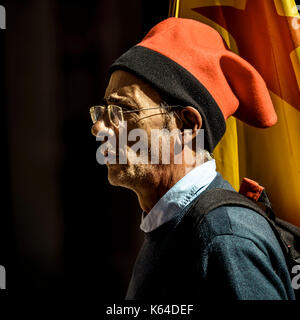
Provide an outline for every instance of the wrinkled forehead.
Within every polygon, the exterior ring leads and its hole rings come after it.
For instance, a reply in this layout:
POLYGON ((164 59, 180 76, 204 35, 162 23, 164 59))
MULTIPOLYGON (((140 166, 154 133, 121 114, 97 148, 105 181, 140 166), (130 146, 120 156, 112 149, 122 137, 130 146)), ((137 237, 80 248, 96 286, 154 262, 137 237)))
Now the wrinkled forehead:
POLYGON ((107 99, 111 97, 129 97, 135 100, 138 100, 142 98, 147 98, 152 100, 155 102, 160 103, 162 100, 158 92, 146 82, 142 79, 128 72, 122 70, 118 70, 113 72, 110 78, 108 85, 106 89, 104 98, 107 99))

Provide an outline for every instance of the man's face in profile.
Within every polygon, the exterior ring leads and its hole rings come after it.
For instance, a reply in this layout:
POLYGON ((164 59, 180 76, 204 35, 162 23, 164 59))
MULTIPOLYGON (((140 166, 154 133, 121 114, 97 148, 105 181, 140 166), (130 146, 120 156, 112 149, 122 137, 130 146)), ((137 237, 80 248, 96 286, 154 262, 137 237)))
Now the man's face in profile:
MULTIPOLYGON (((136 112, 122 113, 127 124, 127 133, 134 129, 142 129, 147 135, 148 145, 148 149, 151 150, 151 129, 161 129, 165 126, 166 118, 164 110, 161 106, 162 101, 158 93, 146 83, 137 77, 127 72, 118 70, 112 74, 104 97, 107 103, 119 106, 125 110, 141 110, 136 112)), ((116 164, 107 163, 108 171, 108 176, 109 182, 113 185, 123 186, 134 190, 139 184, 163 178, 161 174, 162 166, 148 163, 133 163, 127 158, 127 164, 118 164, 119 156, 117 151, 116 156, 116 164)), ((106 111, 101 118, 92 126, 92 133, 96 136, 102 131, 109 131, 116 136, 116 142, 118 143, 122 128, 113 127, 106 111)), ((129 141, 126 147, 126 153, 130 153, 130 147, 133 143, 129 141)), ((116 149, 118 151, 118 144, 116 149)), ((147 159, 150 154, 150 150, 147 159)))

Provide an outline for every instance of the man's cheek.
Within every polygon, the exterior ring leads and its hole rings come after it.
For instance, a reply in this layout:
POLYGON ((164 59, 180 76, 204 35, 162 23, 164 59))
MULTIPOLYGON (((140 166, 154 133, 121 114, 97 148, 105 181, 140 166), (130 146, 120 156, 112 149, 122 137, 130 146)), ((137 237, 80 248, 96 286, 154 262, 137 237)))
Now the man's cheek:
POLYGON ((148 164, 148 135, 146 131, 142 129, 134 129, 129 132, 128 139, 128 143, 130 143, 130 147, 128 147, 128 161, 132 164, 148 164))

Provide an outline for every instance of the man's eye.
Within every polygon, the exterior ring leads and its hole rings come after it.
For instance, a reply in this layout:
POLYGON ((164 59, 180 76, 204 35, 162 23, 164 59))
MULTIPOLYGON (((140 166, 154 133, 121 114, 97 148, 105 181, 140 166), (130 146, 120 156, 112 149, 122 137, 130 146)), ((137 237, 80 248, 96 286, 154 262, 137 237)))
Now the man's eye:
POLYGON ((119 105, 122 109, 124 111, 130 111, 134 109, 130 106, 123 104, 125 105, 120 104, 119 105))
POLYGON ((132 109, 128 106, 124 105, 120 105, 121 108, 125 111, 129 111, 132 109))

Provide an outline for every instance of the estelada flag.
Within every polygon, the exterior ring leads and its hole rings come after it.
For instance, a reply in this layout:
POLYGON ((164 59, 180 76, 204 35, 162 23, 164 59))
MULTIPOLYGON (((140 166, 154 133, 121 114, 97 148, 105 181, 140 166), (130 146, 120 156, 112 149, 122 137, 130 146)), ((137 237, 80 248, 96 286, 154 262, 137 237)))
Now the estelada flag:
POLYGON ((247 177, 257 181, 266 188, 276 213, 280 217, 300 226, 300 79, 300 18, 294 0, 170 0, 170 16, 190 18, 206 23, 218 31, 221 35, 229 48, 249 62, 260 72, 266 83, 279 120, 276 125, 268 129, 258 129, 247 125, 232 117, 226 121, 226 134, 216 148, 214 154, 217 164, 217 168, 230 183, 238 190, 241 178, 247 177))

